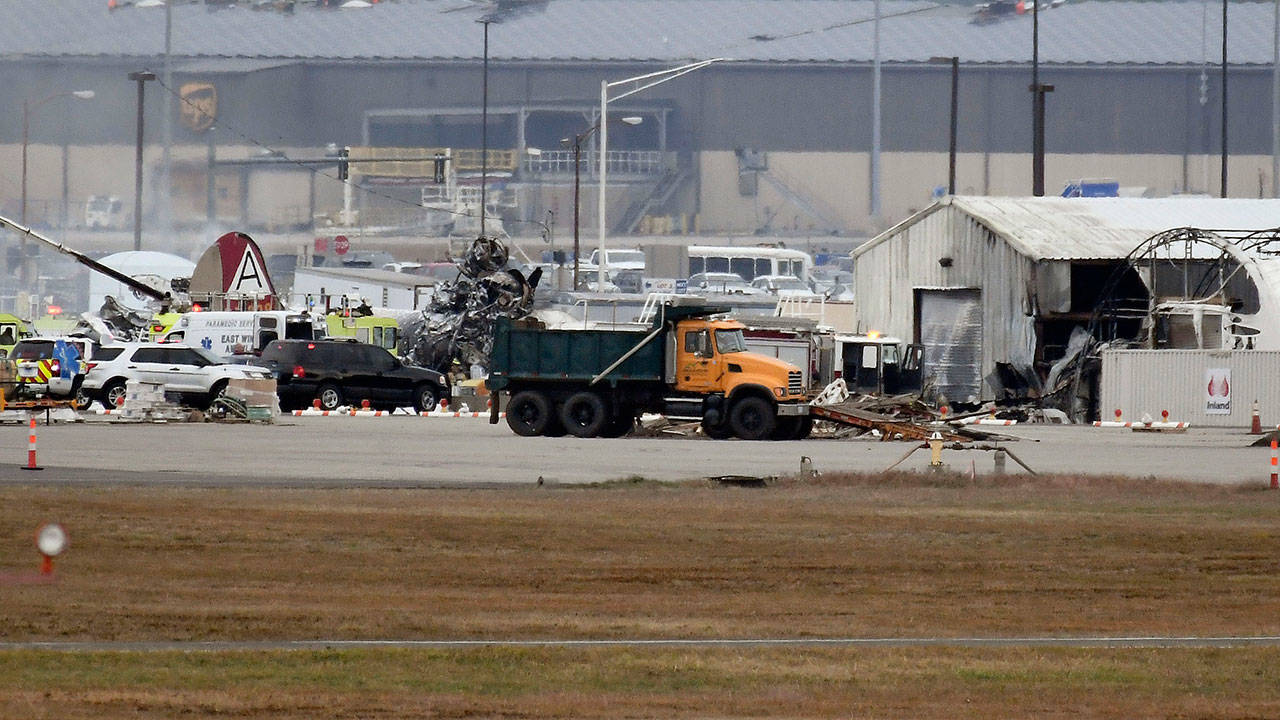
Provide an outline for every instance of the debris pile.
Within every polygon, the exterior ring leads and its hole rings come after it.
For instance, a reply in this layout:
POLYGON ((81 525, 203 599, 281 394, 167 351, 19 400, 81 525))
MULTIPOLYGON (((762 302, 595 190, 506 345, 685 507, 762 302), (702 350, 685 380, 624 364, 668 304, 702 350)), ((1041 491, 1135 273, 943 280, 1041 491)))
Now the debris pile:
POLYGON ((535 269, 527 279, 519 270, 507 267, 509 254, 505 245, 497 239, 482 236, 477 238, 459 264, 459 275, 455 281, 442 283, 429 306, 420 313, 401 322, 402 335, 400 353, 407 363, 447 373, 455 362, 468 366, 473 364, 486 365, 492 348, 493 326, 498 317, 522 318, 530 313, 535 290, 541 275, 541 269, 535 269))

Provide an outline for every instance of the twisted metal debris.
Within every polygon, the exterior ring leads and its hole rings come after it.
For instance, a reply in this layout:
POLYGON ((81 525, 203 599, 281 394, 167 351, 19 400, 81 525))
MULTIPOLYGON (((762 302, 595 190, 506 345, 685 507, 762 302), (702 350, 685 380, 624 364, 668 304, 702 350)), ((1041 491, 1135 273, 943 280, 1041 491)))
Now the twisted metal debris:
POLYGON ((459 275, 455 281, 441 284, 429 306, 419 314, 401 322, 400 355, 407 363, 446 372, 457 362, 465 366, 474 364, 487 365, 492 347, 493 326, 497 318, 503 316, 517 319, 530 314, 535 289, 541 276, 541 269, 535 269, 527 279, 519 270, 506 267, 509 257, 507 246, 495 238, 481 236, 475 240, 459 263, 459 275))

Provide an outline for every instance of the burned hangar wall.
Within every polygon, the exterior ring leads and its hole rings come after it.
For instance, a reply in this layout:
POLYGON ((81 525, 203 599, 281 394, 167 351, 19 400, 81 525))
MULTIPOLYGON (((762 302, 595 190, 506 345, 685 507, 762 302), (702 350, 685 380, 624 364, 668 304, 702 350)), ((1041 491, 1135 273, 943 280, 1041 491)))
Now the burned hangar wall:
POLYGON ((926 344, 926 375, 934 374, 937 386, 951 389, 947 397, 954 402, 992 397, 989 379, 999 362, 1030 370, 1036 354, 1037 263, 971 216, 944 200, 904 221, 854 252, 858 325, 861 331, 873 330, 926 344))

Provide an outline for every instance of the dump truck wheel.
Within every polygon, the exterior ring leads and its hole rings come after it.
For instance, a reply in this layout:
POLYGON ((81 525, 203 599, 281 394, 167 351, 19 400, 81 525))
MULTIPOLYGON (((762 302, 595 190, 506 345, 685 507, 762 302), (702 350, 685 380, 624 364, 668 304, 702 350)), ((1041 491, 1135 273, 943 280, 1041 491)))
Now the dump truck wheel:
POLYGON ((343 400, 341 389, 336 385, 332 383, 325 383, 319 387, 317 394, 317 398, 320 402, 320 409, 326 411, 331 411, 335 410, 342 404, 343 400))
POLYGON ((747 397, 739 400, 734 404, 730 412, 730 426, 737 437, 746 440, 763 440, 769 438, 776 425, 776 418, 770 403, 758 397, 747 397))
POLYGON ((560 409, 559 417, 567 432, 577 437, 588 438, 598 436, 605 427, 610 418, 605 401, 596 393, 584 391, 572 395, 560 409))
POLYGON ((529 437, 544 434, 553 419, 551 402, 544 394, 534 391, 521 391, 512 397, 506 408, 506 417, 509 427, 518 435, 529 437))

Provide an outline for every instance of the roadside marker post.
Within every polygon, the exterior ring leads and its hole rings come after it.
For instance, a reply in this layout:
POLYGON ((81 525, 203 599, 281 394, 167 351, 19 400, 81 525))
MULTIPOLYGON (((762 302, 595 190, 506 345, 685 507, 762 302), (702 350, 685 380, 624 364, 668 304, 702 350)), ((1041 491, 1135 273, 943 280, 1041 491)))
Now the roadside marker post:
POLYGON ((929 437, 928 444, 931 452, 930 463, 930 469, 934 471, 941 470, 943 466, 941 458, 941 453, 944 442, 942 436, 939 432, 935 431, 929 437))
POLYGON ((1271 466, 1270 481, 1270 489, 1280 489, 1280 475, 1277 474, 1279 469, 1277 449, 1278 445, 1278 436, 1280 436, 1280 425, 1277 425, 1275 434, 1273 434, 1270 445, 1271 449, 1271 457, 1270 462, 1271 466))
POLYGON ((37 455, 36 446, 37 438, 36 431, 37 423, 35 414, 33 412, 29 418, 29 429, 28 460, 26 465, 21 469, 36 471, 44 469, 37 465, 37 455))
POLYGON ((37 548, 42 556, 42 561, 40 573, 43 576, 51 576, 53 572, 53 558, 64 551, 68 543, 67 533, 59 523, 47 523, 38 529, 36 535, 36 542, 37 548))

